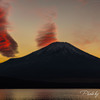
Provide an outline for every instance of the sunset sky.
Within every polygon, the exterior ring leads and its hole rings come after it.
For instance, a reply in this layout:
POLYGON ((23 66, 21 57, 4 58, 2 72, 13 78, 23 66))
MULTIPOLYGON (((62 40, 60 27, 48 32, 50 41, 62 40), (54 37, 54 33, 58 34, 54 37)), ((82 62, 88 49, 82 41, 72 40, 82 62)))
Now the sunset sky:
MULTIPOLYGON (((68 42, 81 49, 89 53, 98 57, 100 57, 100 0, 16 0, 10 3, 11 7, 10 13, 9 16, 9 20, 10 26, 9 24, 11 31, 9 33, 15 40, 18 44, 18 49, 19 53, 15 55, 17 56, 15 57, 21 57, 26 55, 30 53, 39 49, 39 47, 37 47, 36 38, 38 34, 38 32, 41 28, 46 22, 45 16, 38 14, 41 12, 45 12, 45 9, 50 10, 51 10, 57 13, 55 18, 54 21, 56 23, 57 27, 57 37, 59 41, 64 42, 68 42)), ((2 62, 8 59, 10 59, 1 55, 0 56, 0 62, 2 62)))

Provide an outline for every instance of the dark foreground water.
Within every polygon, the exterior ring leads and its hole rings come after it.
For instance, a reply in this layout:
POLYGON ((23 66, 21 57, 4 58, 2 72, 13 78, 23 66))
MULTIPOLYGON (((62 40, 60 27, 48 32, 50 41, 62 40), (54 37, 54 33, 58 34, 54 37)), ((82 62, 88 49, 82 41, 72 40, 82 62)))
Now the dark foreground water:
POLYGON ((1 89, 0 92, 0 100, 100 100, 100 90, 98 89, 1 89))

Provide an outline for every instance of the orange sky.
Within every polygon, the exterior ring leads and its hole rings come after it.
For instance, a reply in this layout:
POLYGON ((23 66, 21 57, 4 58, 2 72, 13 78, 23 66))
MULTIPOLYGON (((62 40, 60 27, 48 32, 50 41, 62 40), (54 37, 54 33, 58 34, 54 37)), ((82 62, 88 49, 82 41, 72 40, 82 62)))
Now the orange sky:
MULTIPOLYGON (((57 12, 57 18, 53 20, 57 25, 57 31, 58 29, 57 36, 60 42, 61 41, 68 42, 81 49, 89 53, 98 57, 100 57, 100 33, 100 0, 14 0, 16 1, 11 3, 12 8, 10 12, 9 21, 11 23, 10 25, 10 29, 14 31, 9 32, 10 35, 15 39, 19 46, 18 48, 19 52, 20 53, 16 54, 16 57, 20 57, 28 54, 34 51, 39 49, 37 46, 36 39, 38 32, 38 31, 46 22, 45 17, 42 17, 37 14, 38 10, 43 11, 43 9, 53 10, 57 12)), ((1 55, 0 56, 0 62, 2 62, 8 59, 10 59, 1 55)))

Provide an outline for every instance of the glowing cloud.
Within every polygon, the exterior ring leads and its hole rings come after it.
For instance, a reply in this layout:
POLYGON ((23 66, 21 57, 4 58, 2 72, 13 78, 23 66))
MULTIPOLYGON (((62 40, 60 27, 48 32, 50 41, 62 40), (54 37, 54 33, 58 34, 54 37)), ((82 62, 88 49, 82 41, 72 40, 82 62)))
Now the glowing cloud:
POLYGON ((38 47, 44 47, 52 43, 57 41, 56 35, 57 29, 56 25, 53 21, 54 18, 56 18, 56 13, 55 12, 51 10, 47 10, 46 13, 42 13, 44 12, 40 13, 39 13, 41 17, 42 15, 42 18, 45 18, 47 22, 42 28, 42 29, 39 30, 37 39, 36 40, 38 44, 38 47))
POLYGON ((39 35, 37 39, 38 46, 40 47, 44 47, 52 43, 57 41, 56 36, 56 27, 55 23, 49 23, 45 24, 43 28, 39 31, 39 35))
POLYGON ((7 2, 11 0, 8 0, 6 3, 6 0, 0 0, 0 52, 3 56, 10 57, 14 57, 17 52, 18 54, 17 48, 18 46, 15 40, 8 34, 7 27, 8 23, 7 19, 7 15, 9 6, 9 2, 7 2))

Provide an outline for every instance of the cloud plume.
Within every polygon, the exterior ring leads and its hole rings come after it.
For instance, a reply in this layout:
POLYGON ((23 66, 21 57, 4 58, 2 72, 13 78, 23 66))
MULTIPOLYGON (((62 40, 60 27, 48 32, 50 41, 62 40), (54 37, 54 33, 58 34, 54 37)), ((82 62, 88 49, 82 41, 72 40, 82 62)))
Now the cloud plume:
POLYGON ((40 47, 44 47, 52 43, 57 41, 56 36, 56 24, 54 23, 49 23, 45 24, 43 28, 38 32, 39 34, 37 40, 38 46, 40 47))
POLYGON ((8 0, 0 0, 0 52, 3 56, 10 57, 14 57, 17 52, 18 54, 17 48, 18 46, 16 42, 8 33, 8 32, 7 28, 9 24, 7 18, 9 6, 9 1, 11 0, 6 1, 8 0))
POLYGON ((43 26, 38 32, 38 36, 36 40, 38 45, 38 47, 44 47, 54 42, 58 41, 56 37, 57 29, 57 27, 53 20, 56 18, 56 12, 55 12, 51 10, 47 10, 46 13, 42 13, 44 12, 40 13, 39 12, 40 16, 43 16, 41 17, 46 19, 46 24, 44 25, 43 26))

